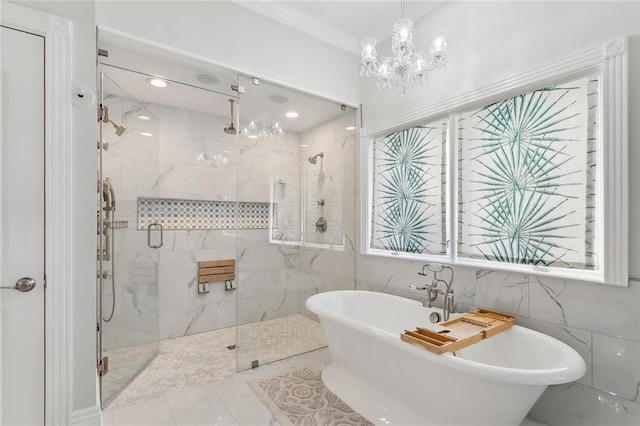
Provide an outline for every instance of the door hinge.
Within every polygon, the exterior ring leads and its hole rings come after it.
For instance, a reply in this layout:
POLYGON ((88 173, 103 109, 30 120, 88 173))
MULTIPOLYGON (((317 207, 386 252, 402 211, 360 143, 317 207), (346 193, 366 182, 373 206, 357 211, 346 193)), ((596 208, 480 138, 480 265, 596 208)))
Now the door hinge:
POLYGON ((100 322, 97 322, 97 330, 95 331, 100 332, 100 322))
POLYGON ((108 373, 108 357, 103 357, 97 365, 98 374, 102 377, 108 373))
POLYGON ((245 89, 244 86, 243 86, 232 84, 231 87, 232 90, 238 92, 239 94, 243 94, 245 93, 245 89))
POLYGON ((102 121, 106 123, 110 122, 109 121, 109 116, 108 107, 104 105, 100 104, 98 108, 98 121, 102 121))

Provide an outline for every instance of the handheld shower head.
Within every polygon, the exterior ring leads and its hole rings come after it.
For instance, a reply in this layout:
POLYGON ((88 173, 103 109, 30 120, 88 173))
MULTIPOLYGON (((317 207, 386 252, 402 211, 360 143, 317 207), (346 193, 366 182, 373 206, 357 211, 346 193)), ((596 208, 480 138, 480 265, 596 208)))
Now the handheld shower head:
POLYGON ((315 165, 317 162, 317 158, 319 157, 322 159, 324 157, 324 153, 322 152, 319 153, 313 156, 309 157, 308 161, 310 162, 308 163, 315 165))
POLYGON ((100 106, 102 113, 99 119, 104 122, 110 124, 114 127, 116 135, 119 137, 125 133, 128 128, 123 124, 119 125, 113 121, 109 117, 109 107, 101 104, 100 106))
POLYGON ((122 136, 128 128, 124 125, 123 124, 119 125, 109 119, 108 122, 115 128, 115 132, 118 137, 122 136))
POLYGON ((227 126, 224 128, 224 132, 231 135, 236 135, 237 132, 234 125, 234 104, 235 100, 231 99, 229 99, 231 112, 231 123, 227 126))

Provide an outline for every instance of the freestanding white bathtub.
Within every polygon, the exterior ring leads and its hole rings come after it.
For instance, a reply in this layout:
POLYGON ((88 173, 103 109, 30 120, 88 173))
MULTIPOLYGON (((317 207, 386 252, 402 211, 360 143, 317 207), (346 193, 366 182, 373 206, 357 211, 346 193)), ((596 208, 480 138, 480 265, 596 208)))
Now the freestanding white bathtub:
POLYGON ((355 410, 376 425, 425 425, 442 426, 465 425, 519 425, 527 413, 548 385, 566 383, 579 379, 585 372, 585 364, 580 355, 564 343, 541 333, 518 326, 457 352, 438 355, 401 340, 399 335, 405 330, 430 324, 429 315, 434 309, 424 308, 420 302, 383 293, 347 290, 322 293, 310 297, 306 302, 306 307, 317 315, 326 334, 333 361, 322 373, 322 378, 327 387, 355 410))

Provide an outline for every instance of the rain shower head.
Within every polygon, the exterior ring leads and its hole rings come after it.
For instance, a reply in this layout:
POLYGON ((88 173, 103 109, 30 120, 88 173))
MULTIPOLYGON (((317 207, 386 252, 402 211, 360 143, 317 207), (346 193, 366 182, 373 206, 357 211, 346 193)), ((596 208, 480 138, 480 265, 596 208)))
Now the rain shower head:
POLYGON ((233 123, 231 123, 231 124, 224 128, 224 132, 231 135, 235 135, 237 133, 233 123))
POLYGON ((314 165, 317 163, 317 158, 319 157, 322 159, 324 156, 323 152, 321 152, 313 156, 309 157, 308 162, 314 165))
POLYGON ((227 126, 224 128, 224 132, 231 135, 236 135, 237 132, 234 125, 234 102, 236 102, 232 99, 229 99, 231 112, 231 123, 227 126))

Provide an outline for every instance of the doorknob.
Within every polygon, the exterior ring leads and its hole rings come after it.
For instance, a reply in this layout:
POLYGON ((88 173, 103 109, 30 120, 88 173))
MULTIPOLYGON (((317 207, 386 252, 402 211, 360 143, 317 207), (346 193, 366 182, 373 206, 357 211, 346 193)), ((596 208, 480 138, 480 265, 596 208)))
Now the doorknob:
POLYGON ((17 290, 21 292, 28 292, 32 290, 36 285, 36 281, 32 278, 28 277, 24 277, 17 280, 17 281, 13 287, 5 286, 0 286, 0 289, 12 289, 17 290))

